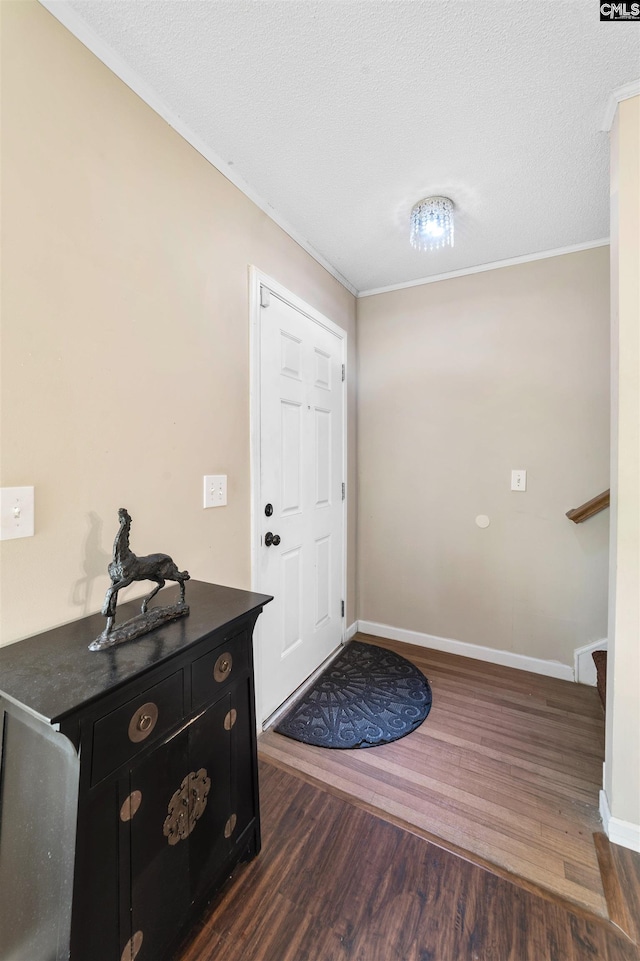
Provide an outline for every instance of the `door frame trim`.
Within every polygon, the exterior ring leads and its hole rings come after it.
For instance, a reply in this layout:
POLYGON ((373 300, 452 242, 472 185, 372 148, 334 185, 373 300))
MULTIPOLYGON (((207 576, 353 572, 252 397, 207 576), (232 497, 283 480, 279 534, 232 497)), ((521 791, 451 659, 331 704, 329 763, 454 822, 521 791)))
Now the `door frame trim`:
MULTIPOLYGON (((261 458, 260 309, 260 289, 265 286, 272 294, 339 338, 341 342, 342 356, 341 362, 345 368, 345 379, 342 383, 343 399, 343 440, 342 449, 343 477, 346 487, 345 498, 342 503, 342 597, 347 603, 347 525, 348 521, 347 442, 348 413, 347 408, 347 332, 271 277, 253 265, 249 265, 249 327, 250 365, 250 476, 251 498, 251 589, 260 592, 260 586, 258 582, 261 514, 260 492, 261 458)), ((253 636, 256 680, 256 719, 258 730, 262 730, 262 711, 263 675, 261 618, 257 621, 253 636)), ((346 616, 341 619, 340 643, 344 644, 346 628, 346 616)))

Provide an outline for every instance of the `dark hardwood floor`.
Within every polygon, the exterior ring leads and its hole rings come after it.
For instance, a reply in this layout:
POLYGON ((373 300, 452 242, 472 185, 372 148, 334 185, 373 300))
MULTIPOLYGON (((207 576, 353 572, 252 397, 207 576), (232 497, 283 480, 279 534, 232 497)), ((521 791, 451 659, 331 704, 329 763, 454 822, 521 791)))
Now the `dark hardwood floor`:
POLYGON ((178 961, 448 961, 638 961, 638 948, 608 921, 578 913, 532 893, 279 768, 263 760, 260 769, 263 828, 263 851, 250 865, 241 866, 177 956, 178 961))
POLYGON ((636 944, 640 945, 640 854, 610 842, 604 833, 597 833, 594 837, 608 910, 609 919, 624 931, 636 944))
POLYGON ((261 756, 343 796, 388 820, 467 857, 524 886, 607 918, 607 906, 592 834, 603 830, 598 809, 604 754, 604 717, 596 689, 573 683, 359 633, 357 639, 391 648, 417 665, 430 680, 434 703, 426 722, 406 738, 372 750, 329 750, 302 744, 268 730, 259 737, 258 748, 261 756))

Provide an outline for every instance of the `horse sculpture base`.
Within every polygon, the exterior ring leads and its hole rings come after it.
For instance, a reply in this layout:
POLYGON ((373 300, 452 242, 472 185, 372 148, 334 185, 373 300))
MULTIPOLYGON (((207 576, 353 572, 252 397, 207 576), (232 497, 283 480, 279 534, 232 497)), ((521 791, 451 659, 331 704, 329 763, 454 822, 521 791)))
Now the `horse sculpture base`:
POLYGON ((89 646, 89 650, 94 651, 102 650, 124 642, 129 641, 147 634, 166 623, 176 620, 189 614, 189 605, 181 602, 174 605, 160 608, 154 608, 138 615, 125 622, 108 630, 107 627, 89 646))

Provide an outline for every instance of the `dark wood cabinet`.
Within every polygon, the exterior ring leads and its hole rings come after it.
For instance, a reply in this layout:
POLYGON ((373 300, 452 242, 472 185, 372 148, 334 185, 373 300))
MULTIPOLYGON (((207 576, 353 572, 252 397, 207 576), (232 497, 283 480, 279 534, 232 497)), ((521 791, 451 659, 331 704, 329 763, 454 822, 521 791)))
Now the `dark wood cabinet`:
MULTIPOLYGON (((188 925, 240 861, 254 857, 260 846, 252 642, 253 626, 268 596, 192 581, 188 585, 189 616, 140 639, 103 651, 89 653, 87 646, 104 626, 98 614, 0 650, 0 707, 3 731, 0 794, 0 955, 2 961, 158 961, 172 956, 188 925)), ((133 601, 118 613, 123 620, 138 609, 133 601)), ((164 593, 171 600, 174 588, 164 593)))

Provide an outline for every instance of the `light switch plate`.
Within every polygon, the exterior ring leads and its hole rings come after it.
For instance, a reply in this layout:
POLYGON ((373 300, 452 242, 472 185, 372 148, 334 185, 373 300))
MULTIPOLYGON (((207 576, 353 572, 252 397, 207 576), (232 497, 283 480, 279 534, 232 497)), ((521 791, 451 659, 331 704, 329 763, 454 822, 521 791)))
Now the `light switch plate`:
POLYGON ((227 505, 227 475, 205 475, 203 492, 204 496, 203 503, 204 508, 218 507, 227 505))
POLYGON ((511 491, 526 491, 526 470, 522 469, 517 469, 511 471, 511 491))
POLYGON ((34 536, 34 486, 24 487, 7 487, 0 489, 0 540, 6 540, 34 536))

